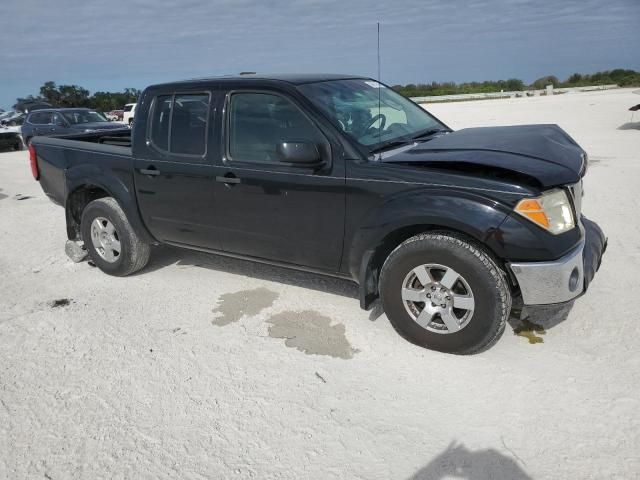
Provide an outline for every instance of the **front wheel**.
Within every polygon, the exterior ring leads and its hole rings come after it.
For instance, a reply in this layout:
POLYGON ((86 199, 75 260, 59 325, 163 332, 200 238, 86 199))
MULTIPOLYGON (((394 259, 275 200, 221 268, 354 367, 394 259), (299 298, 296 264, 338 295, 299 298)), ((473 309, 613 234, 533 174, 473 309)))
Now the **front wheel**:
POLYGON ((150 254, 150 246, 141 241, 131 226, 124 212, 116 201, 110 197, 105 197, 90 202, 83 211, 81 223, 82 238, 91 260, 105 273, 116 276, 125 276, 133 273, 141 269, 147 264, 150 254))
POLYGON ((456 235, 444 233, 427 233, 410 238, 394 250, 385 261, 380 278, 380 293, 383 307, 392 325, 404 338, 420 346, 448 353, 469 354, 484 350, 496 341, 504 330, 511 308, 511 293, 504 274, 490 255, 480 247, 456 235))

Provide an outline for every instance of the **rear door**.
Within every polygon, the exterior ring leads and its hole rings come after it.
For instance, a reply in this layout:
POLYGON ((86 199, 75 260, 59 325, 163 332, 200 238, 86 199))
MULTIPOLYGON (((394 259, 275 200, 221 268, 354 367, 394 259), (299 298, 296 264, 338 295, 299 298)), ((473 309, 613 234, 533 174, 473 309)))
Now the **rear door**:
POLYGON ((220 250, 220 242, 214 226, 214 212, 213 167, 208 158, 212 121, 216 113, 211 107, 215 92, 209 89, 183 92, 160 92, 148 100, 151 104, 146 119, 136 123, 136 129, 141 128, 144 132, 134 132, 136 139, 135 144, 144 143, 143 147, 134 151, 135 184, 139 206, 145 223, 155 238, 165 242, 220 250))
POLYGON ((224 251, 330 271, 338 271, 342 249, 345 207, 345 187, 344 162, 335 143, 325 133, 311 111, 306 110, 293 98, 281 92, 238 89, 226 92, 223 123, 222 156, 216 169, 216 199, 217 219, 224 251), (316 143, 325 163, 319 168, 286 165, 280 160, 277 145, 284 141, 302 141, 316 143))
POLYGON ((55 130, 54 126, 52 122, 53 116, 52 112, 35 112, 29 117, 29 121, 31 125, 31 136, 44 135, 49 135, 53 134, 55 130))

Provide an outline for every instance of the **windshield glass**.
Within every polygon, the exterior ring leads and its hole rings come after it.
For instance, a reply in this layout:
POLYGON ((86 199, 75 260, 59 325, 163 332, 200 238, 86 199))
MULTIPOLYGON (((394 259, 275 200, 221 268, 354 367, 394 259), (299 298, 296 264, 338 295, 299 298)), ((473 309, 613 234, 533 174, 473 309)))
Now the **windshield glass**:
POLYGON ((338 127, 369 152, 403 141, 409 142, 414 137, 433 130, 449 130, 445 126, 430 115, 423 109, 391 89, 373 80, 359 79, 350 79, 300 85, 298 89, 323 111, 338 127))
POLYGON ((107 122, 109 121, 100 113, 95 111, 79 110, 77 111, 65 111, 61 112, 64 117, 70 124, 74 125, 86 123, 107 122))

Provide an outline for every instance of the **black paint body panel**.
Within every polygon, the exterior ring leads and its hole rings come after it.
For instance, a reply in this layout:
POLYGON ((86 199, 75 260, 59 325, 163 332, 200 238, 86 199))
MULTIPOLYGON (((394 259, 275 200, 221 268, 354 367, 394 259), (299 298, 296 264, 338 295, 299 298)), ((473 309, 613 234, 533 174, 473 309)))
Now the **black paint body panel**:
POLYGON ((480 242, 502 261, 545 261, 557 259, 580 244, 584 234, 581 226, 556 237, 512 212, 519 199, 539 195, 547 186, 578 182, 584 173, 583 150, 557 126, 538 126, 468 129, 436 137, 411 149, 376 161, 366 157, 298 91, 295 84, 318 80, 317 76, 285 78, 228 78, 196 80, 149 87, 139 101, 132 136, 132 148, 87 143, 77 136, 73 139, 35 138, 43 190, 56 202, 65 205, 70 192, 87 184, 102 188, 120 203, 135 229, 147 242, 175 244, 195 249, 220 252, 353 278, 357 282, 374 282, 362 289, 375 294, 376 249, 401 231, 451 230, 480 242), (225 111, 228 95, 236 90, 269 91, 289 98, 309 117, 327 141, 321 147, 324 166, 317 168, 245 163, 227 158, 225 144, 225 111), (155 95, 188 92, 208 93, 210 99, 206 154, 196 158, 171 155, 155 149, 148 139, 147 118, 155 95), (144 174, 151 168, 160 171, 157 175, 144 174))

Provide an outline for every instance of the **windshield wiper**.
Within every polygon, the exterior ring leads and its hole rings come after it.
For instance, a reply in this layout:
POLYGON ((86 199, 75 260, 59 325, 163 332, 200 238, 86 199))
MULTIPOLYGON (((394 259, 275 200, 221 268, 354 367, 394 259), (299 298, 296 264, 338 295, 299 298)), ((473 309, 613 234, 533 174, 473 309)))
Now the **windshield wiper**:
POLYGON ((370 153, 378 153, 395 148, 396 147, 407 145, 414 142, 412 141, 414 140, 397 140, 385 144, 379 147, 370 150, 370 153))
POLYGON ((450 130, 446 129, 436 128, 432 128, 434 129, 429 129, 421 132, 412 137, 412 140, 416 140, 431 136, 438 133, 443 132, 450 132, 450 130))
POLYGON ((425 138, 441 132, 449 132, 452 130, 440 128, 433 128, 431 129, 425 130, 409 138, 405 137, 404 139, 395 140, 384 144, 374 149, 370 150, 370 153, 378 153, 401 146, 408 145, 413 143, 417 140, 425 138))

